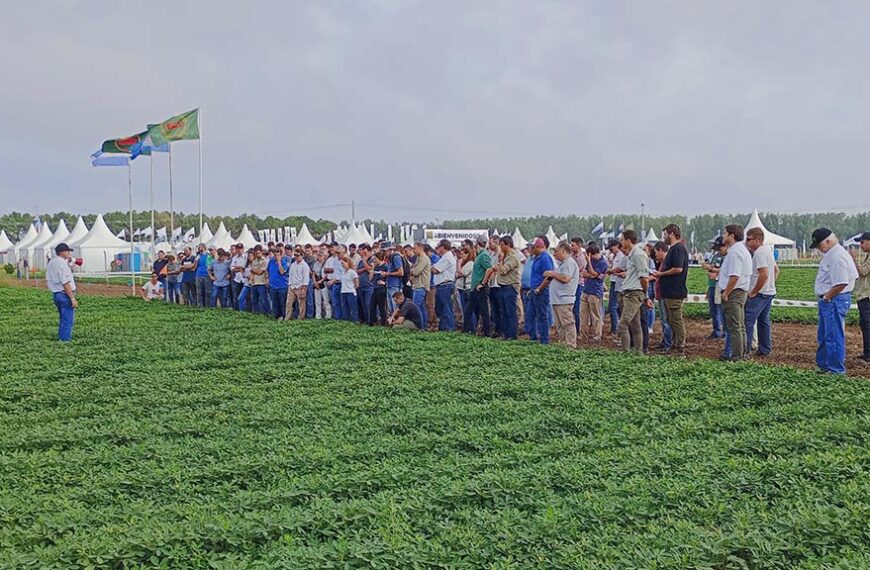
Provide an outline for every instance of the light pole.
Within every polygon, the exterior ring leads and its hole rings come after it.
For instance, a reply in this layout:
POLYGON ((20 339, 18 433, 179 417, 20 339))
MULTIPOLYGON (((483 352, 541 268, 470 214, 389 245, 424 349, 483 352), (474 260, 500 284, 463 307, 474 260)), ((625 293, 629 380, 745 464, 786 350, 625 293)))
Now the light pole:
POLYGON ((641 214, 642 220, 641 219, 642 224, 642 239, 645 239, 646 234, 645 233, 645 204, 641 202, 642 216, 641 214))

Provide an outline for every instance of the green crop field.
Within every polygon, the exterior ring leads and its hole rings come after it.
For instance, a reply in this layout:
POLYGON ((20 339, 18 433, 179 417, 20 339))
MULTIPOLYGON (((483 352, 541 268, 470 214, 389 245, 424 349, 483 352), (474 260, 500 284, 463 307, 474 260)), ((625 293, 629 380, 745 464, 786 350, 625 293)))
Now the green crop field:
POLYGON ((453 334, 404 333, 335 322, 280 323, 254 315, 170 306, 133 299, 82 298, 73 344, 53 342, 57 316, 45 291, 1 287, 0 386, 0 568, 221 568, 376 568, 785 569, 870 568, 870 386, 866 381, 749 363, 729 364, 542 347, 528 342, 507 343, 453 334))

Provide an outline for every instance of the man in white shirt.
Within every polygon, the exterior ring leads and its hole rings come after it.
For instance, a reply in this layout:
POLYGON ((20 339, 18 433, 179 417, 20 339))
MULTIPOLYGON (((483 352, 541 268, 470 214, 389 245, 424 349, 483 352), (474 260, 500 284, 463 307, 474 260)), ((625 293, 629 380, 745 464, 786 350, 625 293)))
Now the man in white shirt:
POLYGON ((818 248, 823 255, 818 271, 815 283, 815 294, 819 297, 818 308, 818 337, 819 345, 816 356, 816 361, 819 371, 845 375, 845 359, 846 355, 845 338, 845 318, 851 303, 851 294, 858 276, 858 271, 850 255, 839 243, 837 236, 828 228, 819 228, 813 232, 811 248, 818 248))
POLYGON ((563 241, 557 247, 554 255, 559 264, 556 269, 544 271, 543 276, 545 277, 544 286, 550 288, 550 302, 553 308, 556 330, 560 339, 570 348, 577 348, 577 337, 574 323, 573 310, 577 287, 580 277, 578 266, 571 254, 571 247, 563 241))
POLYGON ((243 244, 236 244, 231 247, 232 256, 230 264, 230 268, 232 279, 230 284, 231 298, 231 305, 234 309, 239 310, 239 298, 244 286, 244 272, 247 262, 247 257, 243 244))
POLYGON ((724 229, 723 240, 727 253, 719 272, 718 285, 722 292, 722 301, 726 334, 726 345, 722 360, 738 361, 743 359, 747 353, 746 346, 745 304, 750 286, 752 271, 752 258, 744 243, 744 228, 737 224, 729 224, 724 229))
POLYGON ((648 300, 649 259, 642 244, 638 243, 638 234, 633 230, 625 230, 622 235, 621 242, 621 249, 629 251, 629 255, 624 258, 626 268, 621 285, 622 311, 617 329, 623 351, 633 350, 638 353, 643 353, 643 343, 641 311, 647 308, 648 300))
POLYGON ((607 312, 610 318, 610 324, 611 334, 615 336, 617 332, 619 317, 619 297, 622 287, 622 276, 625 270, 623 262, 625 258, 625 254, 621 251, 621 245, 619 241, 615 239, 611 239, 608 243, 608 249, 611 253, 610 268, 607 273, 610 277, 609 296, 607 306, 607 312))
POLYGON ((292 320, 294 303, 298 302, 298 316, 299 320, 304 320, 306 316, 307 300, 307 292, 311 270, 306 260, 305 262, 302 248, 297 246, 294 252, 294 259, 290 266, 288 284, 288 292, 285 310, 285 321, 292 320))
POLYGON ((752 256, 752 272, 747 300, 745 308, 745 325, 747 337, 747 350, 752 347, 754 331, 757 323, 758 333, 758 347, 754 355, 763 358, 768 356, 772 350, 772 341, 770 315, 771 304, 776 294, 776 288, 775 284, 779 269, 774 258, 772 245, 764 245, 764 231, 760 228, 752 228, 747 230, 745 243, 752 256))
POLYGON ((55 248, 56 256, 49 261, 46 268, 46 280, 48 289, 52 293, 54 303, 59 313, 58 339, 63 342, 70 342, 74 323, 75 311, 78 305, 75 293, 76 287, 73 275, 69 263, 71 248, 65 243, 60 243, 55 248))
POLYGON ((444 239, 439 242, 435 252, 441 257, 432 267, 431 271, 434 276, 433 281, 436 290, 435 305, 435 311, 439 320, 438 329, 442 331, 455 331, 455 315, 452 302, 456 269, 456 261, 452 251, 452 246, 449 240, 444 239))

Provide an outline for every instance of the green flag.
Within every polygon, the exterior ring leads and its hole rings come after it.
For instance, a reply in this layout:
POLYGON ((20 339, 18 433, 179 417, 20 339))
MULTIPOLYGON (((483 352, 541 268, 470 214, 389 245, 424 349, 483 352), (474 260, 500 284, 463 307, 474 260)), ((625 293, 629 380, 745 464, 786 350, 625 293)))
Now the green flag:
POLYGON ((107 140, 102 144, 101 151, 104 153, 119 153, 130 154, 132 146, 142 142, 148 133, 147 131, 127 137, 107 140))
POLYGON ((173 117, 159 124, 153 125, 148 125, 148 133, 152 140, 153 145, 158 146, 168 142, 180 140, 194 140, 199 139, 198 114, 199 109, 196 109, 173 117))

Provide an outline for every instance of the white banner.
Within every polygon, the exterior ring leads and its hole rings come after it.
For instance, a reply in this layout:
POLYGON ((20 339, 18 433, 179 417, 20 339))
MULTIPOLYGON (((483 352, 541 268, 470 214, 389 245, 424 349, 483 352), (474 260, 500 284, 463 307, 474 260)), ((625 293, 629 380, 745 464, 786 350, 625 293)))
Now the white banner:
POLYGON ((488 229, 449 229, 427 228, 424 231, 424 238, 429 244, 434 246, 439 240, 446 239, 455 245, 460 244, 463 240, 468 239, 473 241, 480 237, 488 238, 489 234, 488 229))

